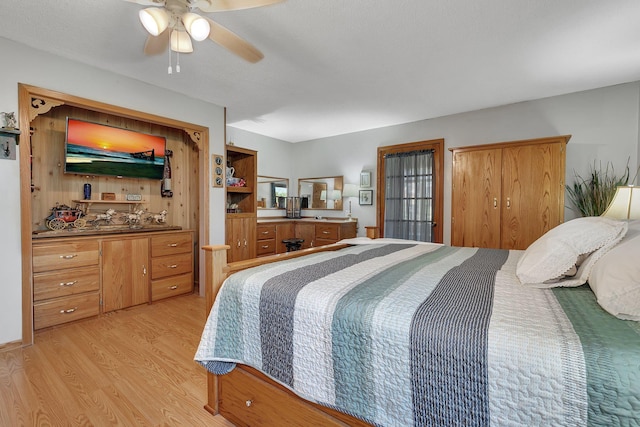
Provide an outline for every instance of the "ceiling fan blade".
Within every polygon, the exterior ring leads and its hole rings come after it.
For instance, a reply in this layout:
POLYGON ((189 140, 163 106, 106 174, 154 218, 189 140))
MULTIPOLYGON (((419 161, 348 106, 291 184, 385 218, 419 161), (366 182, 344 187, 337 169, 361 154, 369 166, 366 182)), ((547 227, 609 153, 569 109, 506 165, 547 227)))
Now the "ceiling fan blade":
POLYGON ((209 36, 209 39, 224 47, 233 53, 248 61, 248 62, 255 63, 263 59, 264 55, 255 47, 228 29, 210 19, 205 17, 209 23, 211 28, 209 36))
POLYGON ((164 6, 165 2, 165 0, 124 0, 129 2, 134 3, 145 6, 164 6))
POLYGON ((192 3, 192 7, 196 7, 206 13, 238 10, 254 8, 266 6, 282 2, 283 0, 198 0, 192 3))
POLYGON ((149 55, 149 56, 161 54, 166 51, 166 50, 169 45, 170 35, 170 31, 171 30, 167 29, 159 35, 155 36, 149 35, 145 43, 144 50, 145 55, 149 55))

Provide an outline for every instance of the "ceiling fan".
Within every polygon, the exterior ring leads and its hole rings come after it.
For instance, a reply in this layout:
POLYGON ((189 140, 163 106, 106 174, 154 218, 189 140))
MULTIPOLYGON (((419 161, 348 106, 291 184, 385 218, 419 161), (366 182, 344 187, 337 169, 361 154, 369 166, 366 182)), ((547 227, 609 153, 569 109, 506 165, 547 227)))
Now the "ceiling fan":
POLYGON ((195 13, 196 8, 203 13, 207 13, 255 8, 278 3, 285 0, 125 0, 149 7, 139 11, 139 17, 144 27, 149 33, 143 52, 148 55, 155 55, 164 52, 168 46, 172 51, 180 53, 189 53, 193 51, 192 38, 198 42, 208 38, 249 62, 255 63, 261 60, 264 56, 257 48, 231 31, 206 16, 195 13))

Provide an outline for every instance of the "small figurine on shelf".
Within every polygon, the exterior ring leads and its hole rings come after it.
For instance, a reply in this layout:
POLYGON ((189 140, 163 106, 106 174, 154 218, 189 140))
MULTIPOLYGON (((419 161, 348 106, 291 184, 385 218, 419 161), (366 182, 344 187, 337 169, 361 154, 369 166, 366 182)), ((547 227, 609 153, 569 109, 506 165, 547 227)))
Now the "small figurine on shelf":
POLYGON ((100 222, 105 222, 106 224, 110 224, 113 222, 112 219, 113 215, 117 212, 113 209, 108 209, 105 213, 97 214, 95 219, 92 222, 93 225, 97 227, 99 226, 100 222))
POLYGON ((51 213, 45 220, 45 225, 49 230, 56 231, 62 230, 70 226, 77 228, 82 228, 86 225, 85 213, 77 205, 73 210, 70 206, 56 204, 56 206, 51 209, 51 213))
POLYGON ((163 224, 166 222, 167 210, 163 210, 158 214, 153 214, 148 217, 147 216, 147 221, 149 221, 153 222, 157 224, 163 224))
POLYGON ((5 123, 2 127, 5 129, 13 130, 16 129, 17 123, 16 117, 15 116, 15 112, 2 112, 0 115, 2 115, 5 123))
POLYGON ((124 221, 128 224, 130 228, 134 228, 139 227, 141 221, 141 217, 144 212, 144 210, 138 210, 132 213, 127 213, 126 212, 124 221))

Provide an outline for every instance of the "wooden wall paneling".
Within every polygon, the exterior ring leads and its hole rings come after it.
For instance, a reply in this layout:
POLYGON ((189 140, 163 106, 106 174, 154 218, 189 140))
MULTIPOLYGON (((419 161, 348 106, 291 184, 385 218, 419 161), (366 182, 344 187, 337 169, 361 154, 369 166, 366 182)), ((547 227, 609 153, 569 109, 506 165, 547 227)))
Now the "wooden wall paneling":
MULTIPOLYGON (((197 229, 200 218, 197 212, 199 211, 198 150, 192 139, 181 130, 100 113, 91 112, 80 108, 68 106, 60 106, 52 109, 46 114, 35 118, 32 125, 33 173, 34 190, 32 194, 33 230, 46 230, 44 220, 50 213, 51 208, 57 204, 64 204, 74 207, 72 200, 83 199, 83 185, 89 182, 92 186, 92 200, 100 200, 102 193, 115 193, 117 200, 124 200, 127 193, 141 194, 143 199, 142 207, 150 214, 158 213, 163 210, 168 210, 167 224, 180 226, 186 229, 197 229), (124 128, 147 133, 163 135, 167 137, 167 149, 174 151, 171 159, 173 198, 161 198, 161 182, 153 180, 102 176, 86 176, 64 173, 64 155, 66 120, 67 116, 80 119, 124 128)), ((111 207, 120 213, 134 208, 124 205, 92 207, 92 213, 101 212, 111 207)))

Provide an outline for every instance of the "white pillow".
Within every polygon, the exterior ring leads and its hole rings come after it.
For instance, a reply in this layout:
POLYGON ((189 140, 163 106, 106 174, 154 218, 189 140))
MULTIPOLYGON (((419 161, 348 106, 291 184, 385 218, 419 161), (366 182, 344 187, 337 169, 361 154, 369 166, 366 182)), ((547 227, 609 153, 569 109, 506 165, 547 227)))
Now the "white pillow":
POLYGON ((597 299, 598 303, 608 312, 619 318, 640 321, 640 220, 629 222, 629 231, 619 244, 604 255, 593 266, 588 282, 597 299))
POLYGON ((523 284, 535 287, 544 288, 563 286, 580 286, 587 281, 592 266, 599 258, 621 240, 627 231, 627 222, 601 217, 584 217, 575 219, 559 225, 546 233, 528 247, 519 260, 516 267, 516 275, 523 284), (575 266, 580 256, 586 254, 592 254, 579 266, 576 276, 563 280, 556 280, 575 266))

